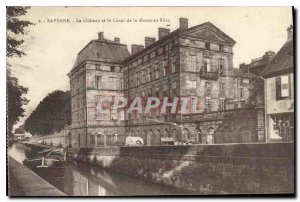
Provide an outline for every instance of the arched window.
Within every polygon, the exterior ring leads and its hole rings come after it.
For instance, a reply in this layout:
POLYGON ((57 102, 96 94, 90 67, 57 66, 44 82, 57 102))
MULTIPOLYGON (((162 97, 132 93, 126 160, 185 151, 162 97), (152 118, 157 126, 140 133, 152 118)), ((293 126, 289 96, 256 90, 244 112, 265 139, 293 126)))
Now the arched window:
POLYGON ((71 138, 71 132, 69 132, 67 136, 68 140, 67 138, 68 143, 68 147, 70 147, 71 149, 72 145, 72 138, 71 140, 72 136, 71 138))
POLYGON ((95 135, 91 134, 89 134, 89 139, 90 145, 96 145, 96 142, 95 135))
POLYGON ((207 141, 206 139, 207 144, 214 144, 214 128, 213 127, 209 127, 207 130, 207 141))
POLYGON ((169 132, 166 128, 163 133, 163 137, 168 137, 169 136, 169 132))
POLYGON ((118 144, 119 140, 119 135, 116 133, 114 133, 114 141, 116 145, 118 144))
POLYGON ((144 141, 145 145, 151 145, 152 144, 151 140, 152 142, 153 132, 151 129, 148 131, 148 135, 147 133, 144 139, 144 141))
POLYGON ((190 133, 188 129, 186 127, 183 131, 183 140, 189 140, 190 138, 190 133))
POLYGON ((80 142, 80 134, 78 134, 78 139, 77 137, 78 141, 78 147, 79 149, 81 145, 80 142))
POLYGON ((104 135, 100 132, 99 131, 96 135, 96 145, 99 146, 104 146, 104 135))
POLYGON ((160 130, 158 128, 156 131, 154 143, 156 145, 160 145, 161 143, 161 135, 162 135, 160 130))
POLYGON ((202 131, 200 130, 196 130, 197 140, 196 141, 201 144, 202 144, 202 131))
POLYGON ((136 130, 135 132, 135 136, 140 137, 142 136, 139 130, 136 130))
POLYGON ((180 135, 177 130, 177 129, 174 128, 172 131, 172 132, 171 136, 175 139, 173 140, 180 140, 180 136, 178 135, 180 135))
POLYGON ((242 143, 248 143, 252 142, 251 139, 251 132, 249 131, 242 131, 242 143))

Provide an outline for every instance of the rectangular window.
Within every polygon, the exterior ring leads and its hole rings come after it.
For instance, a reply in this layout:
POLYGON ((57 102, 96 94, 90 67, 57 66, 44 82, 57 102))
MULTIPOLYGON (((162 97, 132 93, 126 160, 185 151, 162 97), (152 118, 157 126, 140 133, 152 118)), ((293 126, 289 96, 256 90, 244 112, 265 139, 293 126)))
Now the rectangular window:
POLYGON ((86 78, 82 77, 81 82, 81 89, 84 89, 85 87, 85 79, 86 78))
POLYGON ((203 64, 203 71, 206 72, 211 72, 210 64, 210 60, 208 59, 204 59, 203 64))
POLYGON ((196 56, 192 55, 190 57, 190 71, 195 72, 196 72, 196 58, 197 60, 196 56))
POLYGON ((205 89, 207 90, 211 90, 211 83, 209 82, 205 82, 205 89))
POLYGON ((90 145, 95 145, 95 135, 90 135, 90 145))
POLYGON ((97 89, 101 89, 102 87, 102 80, 101 82, 102 77, 100 76, 95 76, 95 88, 97 89))
POLYGON ((190 81, 190 87, 192 88, 196 88, 197 86, 197 82, 195 81, 190 81))
POLYGON ((152 67, 151 74, 151 80, 155 80, 155 75, 156 77, 155 72, 156 74, 155 70, 155 67, 152 67))
POLYGON ((121 88, 121 79, 119 78, 115 78, 115 87, 114 85, 115 89, 116 90, 120 90, 121 88))
POLYGON ((219 73, 223 73, 222 72, 224 68, 224 59, 219 59, 219 73))
POLYGON ((220 98, 219 103, 219 109, 221 110, 225 110, 225 99, 224 98, 220 98))
POLYGON ((165 77, 167 74, 167 66, 164 66, 163 69, 163 76, 165 77))
POLYGON ((204 61, 203 64, 203 71, 206 72, 207 72, 207 61, 204 61))
POLYGON ((289 76, 287 75, 283 76, 276 77, 276 99, 278 100, 282 99, 286 99, 286 98, 290 97, 290 91, 289 76))
POLYGON ((211 98, 210 97, 206 97, 205 100, 205 110, 209 112, 211 109, 211 98))
POLYGON ((225 83, 220 83, 220 89, 221 91, 225 90, 225 83))
POLYGON ((224 49, 224 45, 219 45, 219 51, 223 51, 224 49))
POLYGON ((109 83, 110 89, 116 90, 117 88, 117 79, 114 77, 109 77, 109 83))
POLYGON ((158 66, 155 66, 155 79, 158 79, 159 77, 159 70, 158 66))
POLYGON ((126 78, 124 81, 124 89, 127 89, 128 88, 128 84, 126 78))
POLYGON ((168 85, 165 84, 163 87, 163 91, 165 91, 165 93, 168 89, 168 85))
POLYGON ((176 89, 176 82, 174 80, 172 83, 172 89, 176 89))
POLYGON ((143 69, 141 72, 142 76, 141 77, 141 83, 144 83, 145 81, 145 71, 143 69))
POLYGON ((244 96, 243 88, 241 86, 240 91, 240 98, 243 98, 244 96))
POLYGON ((292 113, 290 114, 272 115, 271 118, 271 131, 270 129, 271 134, 270 138, 273 139, 281 139, 281 141, 286 142, 294 141, 294 116, 292 113))
POLYGON ((74 92, 75 88, 75 87, 74 83, 72 83, 72 86, 71 91, 73 96, 74 94, 75 90, 74 92))
POLYGON ((210 43, 206 42, 205 43, 205 48, 209 50, 210 48, 210 43))
POLYGON ((172 57, 171 61, 172 59, 171 65, 171 69, 172 73, 175 73, 176 71, 176 61, 175 57, 172 57))
POLYGON ((148 76, 148 82, 151 81, 151 68, 149 66, 148 69, 147 78, 148 76))
POLYGON ((136 84, 137 86, 141 84, 140 83, 139 73, 136 73, 136 84))

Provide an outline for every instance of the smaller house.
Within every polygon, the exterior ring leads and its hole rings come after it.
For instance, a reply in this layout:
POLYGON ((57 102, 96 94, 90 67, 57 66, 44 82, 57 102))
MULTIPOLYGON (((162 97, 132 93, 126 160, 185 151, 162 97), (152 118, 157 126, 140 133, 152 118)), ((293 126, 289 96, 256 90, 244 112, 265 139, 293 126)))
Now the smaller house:
POLYGON ((271 61, 275 54, 275 52, 271 51, 267 51, 263 56, 258 58, 252 59, 250 63, 248 64, 243 63, 239 65, 240 70, 244 71, 245 72, 250 72, 258 76, 261 76, 262 72, 264 72, 270 61, 271 61))
POLYGON ((262 75, 265 79, 264 83, 265 89, 265 97, 266 129, 266 141, 271 142, 275 141, 286 142, 294 141, 294 63, 293 40, 293 27, 292 25, 287 29, 288 33, 288 39, 278 52, 273 58, 268 65, 262 75))

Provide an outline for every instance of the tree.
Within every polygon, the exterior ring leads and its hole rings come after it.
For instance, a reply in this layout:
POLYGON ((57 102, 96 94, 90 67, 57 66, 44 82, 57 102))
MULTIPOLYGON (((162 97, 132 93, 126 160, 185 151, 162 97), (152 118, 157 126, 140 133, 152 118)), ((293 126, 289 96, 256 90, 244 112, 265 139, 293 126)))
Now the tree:
POLYGON ((65 125, 71 123, 70 100, 70 91, 65 92, 57 90, 49 94, 41 101, 37 107, 25 121, 25 130, 29 132, 34 135, 47 135, 55 133, 53 132, 58 132, 63 129, 65 125))
POLYGON ((17 134, 24 134, 25 132, 24 125, 20 125, 19 127, 15 129, 14 133, 17 134))
POLYGON ((248 106, 253 107, 258 107, 263 108, 264 106, 264 83, 263 79, 256 77, 258 78, 254 78, 250 79, 250 84, 249 95, 248 106))
POLYGON ((24 97, 23 95, 27 93, 28 89, 18 84, 18 82, 17 78, 10 76, 10 73, 8 73, 7 82, 7 113, 8 131, 10 137, 12 135, 12 131, 13 125, 17 123, 20 119, 20 117, 24 117, 24 113, 25 111, 23 107, 24 105, 28 104, 29 100, 24 97))
MULTIPOLYGON (((19 19, 26 14, 29 7, 18 7, 12 6, 14 7, 6 7, 6 24, 7 22, 6 39, 7 44, 6 50, 6 54, 7 58, 16 56, 19 57, 25 55, 20 46, 25 42, 22 37, 26 32, 26 28, 27 26, 34 24, 28 21, 19 19)), ((11 67, 8 63, 6 67, 7 71, 7 130, 10 137, 12 135, 12 131, 13 125, 17 123, 21 117, 23 117, 25 111, 23 107, 24 105, 28 104, 29 100, 28 100, 23 96, 27 93, 28 89, 18 84, 18 80, 16 77, 12 77, 10 69, 11 67)))
POLYGON ((34 24, 30 22, 25 20, 21 20, 20 17, 25 15, 26 14, 29 7, 8 6, 6 9, 7 28, 6 35, 7 45, 6 52, 6 56, 9 57, 17 56, 20 57, 25 54, 21 49, 20 51, 20 47, 24 42, 24 40, 19 37, 27 33, 25 28, 34 24))

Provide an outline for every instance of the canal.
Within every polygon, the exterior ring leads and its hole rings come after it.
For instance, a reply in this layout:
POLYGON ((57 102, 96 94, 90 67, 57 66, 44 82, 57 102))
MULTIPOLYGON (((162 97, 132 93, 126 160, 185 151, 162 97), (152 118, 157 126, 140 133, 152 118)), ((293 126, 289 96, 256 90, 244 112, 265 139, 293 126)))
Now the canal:
MULTIPOLYGON (((101 169, 102 168, 85 165, 80 165, 68 162, 67 161, 64 171, 64 177, 46 176, 40 176, 56 187, 70 196, 134 196, 169 195, 186 195, 190 194, 185 191, 171 188, 154 183, 141 180, 130 177, 120 174, 101 169)), ((15 143, 8 147, 8 154, 13 158, 22 163, 24 159, 34 156, 36 152, 30 148, 20 143, 15 143)))

